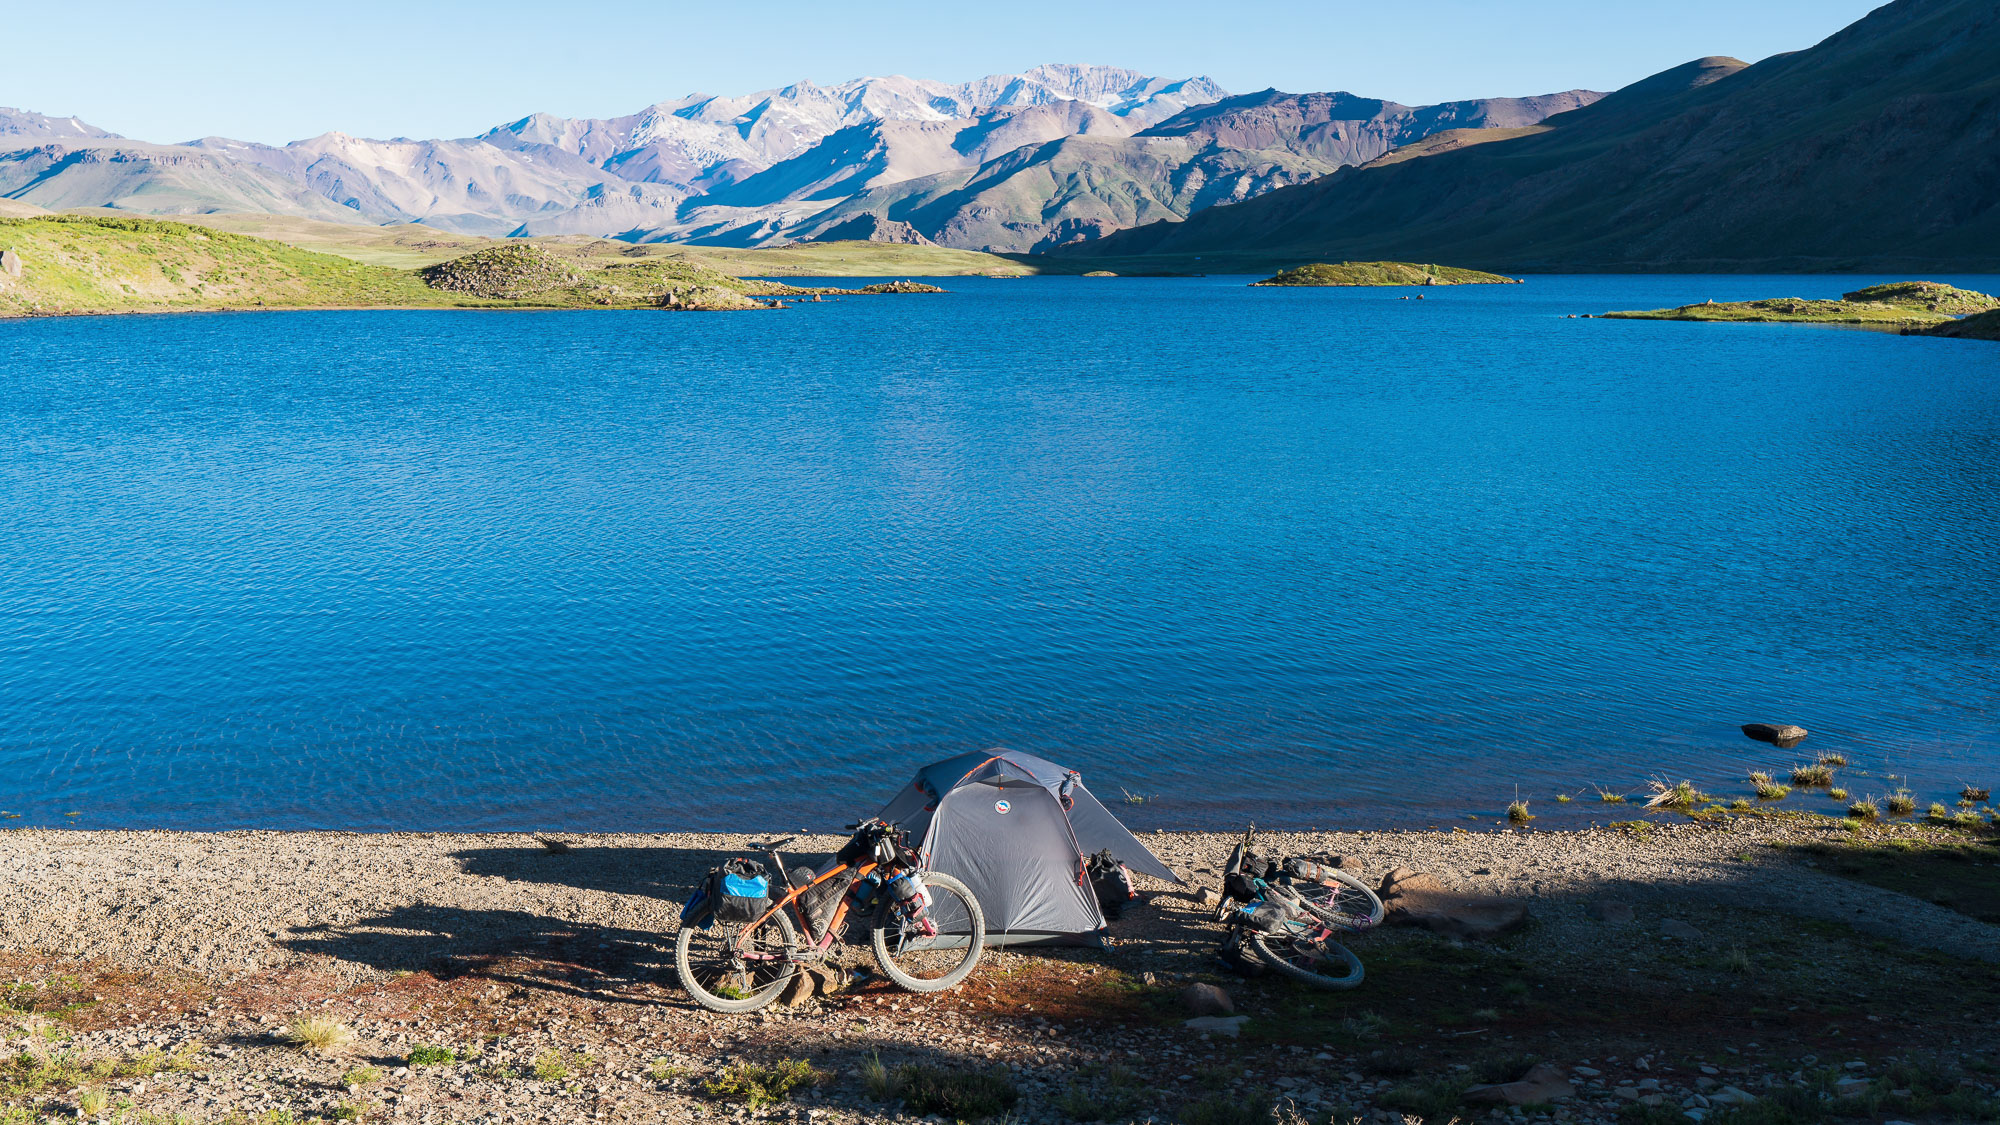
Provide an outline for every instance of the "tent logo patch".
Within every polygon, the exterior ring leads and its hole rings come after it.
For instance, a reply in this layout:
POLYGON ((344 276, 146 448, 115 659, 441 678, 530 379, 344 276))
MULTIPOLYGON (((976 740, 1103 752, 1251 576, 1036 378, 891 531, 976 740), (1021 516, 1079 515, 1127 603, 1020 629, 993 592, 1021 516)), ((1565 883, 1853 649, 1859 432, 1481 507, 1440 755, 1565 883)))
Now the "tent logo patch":
POLYGON ((996 802, 995 807, 996 812, 1003 815, 1007 814, 1011 808, 1010 802, 1004 799, 996 802))

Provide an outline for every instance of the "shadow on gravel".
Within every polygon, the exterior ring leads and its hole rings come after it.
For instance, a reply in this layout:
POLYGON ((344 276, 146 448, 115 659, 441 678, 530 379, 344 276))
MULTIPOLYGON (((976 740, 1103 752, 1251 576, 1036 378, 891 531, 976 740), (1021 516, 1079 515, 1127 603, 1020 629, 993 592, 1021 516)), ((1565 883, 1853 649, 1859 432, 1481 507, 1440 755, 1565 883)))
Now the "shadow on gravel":
MULTIPOLYGON (((733 856, 744 855, 768 864, 768 857, 745 850, 653 847, 601 847, 578 844, 559 854, 542 847, 470 849, 451 853, 466 874, 525 882, 561 885, 584 890, 651 897, 673 901, 684 900, 705 873, 733 856)), ((783 852, 788 866, 817 865, 828 857, 828 851, 783 852)))
POLYGON ((330 957, 390 972, 424 972, 443 981, 473 975, 496 982, 606 1000, 653 1002, 620 995, 633 987, 672 979, 672 934, 571 922, 518 911, 468 909, 417 904, 343 925, 298 927, 277 943, 297 952, 330 957))

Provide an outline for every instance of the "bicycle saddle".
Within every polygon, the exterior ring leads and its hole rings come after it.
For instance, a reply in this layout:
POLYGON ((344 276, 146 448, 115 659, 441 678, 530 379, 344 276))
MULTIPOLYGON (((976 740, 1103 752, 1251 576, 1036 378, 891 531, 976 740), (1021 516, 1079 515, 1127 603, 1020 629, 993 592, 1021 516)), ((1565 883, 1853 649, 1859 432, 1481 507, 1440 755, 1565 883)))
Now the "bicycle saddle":
POLYGON ((786 837, 781 839, 751 844, 750 847, 755 850, 774 851, 792 842, 797 837, 786 837))

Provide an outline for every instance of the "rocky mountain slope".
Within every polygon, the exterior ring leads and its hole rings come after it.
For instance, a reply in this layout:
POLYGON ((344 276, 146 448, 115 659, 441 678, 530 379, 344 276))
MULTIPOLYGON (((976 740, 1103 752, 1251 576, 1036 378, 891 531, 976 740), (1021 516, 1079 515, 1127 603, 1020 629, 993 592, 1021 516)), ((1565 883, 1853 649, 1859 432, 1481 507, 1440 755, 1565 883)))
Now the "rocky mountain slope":
POLYGON ((1477 145, 1441 145, 1419 158, 1385 160, 1171 224, 1129 231, 1068 251, 1084 257, 1230 255, 1241 262, 1282 264, 1311 259, 1416 258, 1511 270, 1622 269, 1813 271, 2000 268, 2000 67, 2000 10, 1988 0, 1895 0, 1815 47, 1748 66, 1727 58, 1705 59, 1668 71, 1510 138, 1477 145))
POLYGON ((1185 111, 1127 137, 1083 130, 1030 149, 1013 149, 981 164, 871 187, 785 231, 792 237, 819 238, 866 215, 909 225, 944 245, 999 251, 1040 252, 1154 221, 1174 221, 1218 204, 1234 203, 1382 156, 1397 147, 1445 130, 1515 127, 1592 103, 1602 95, 1583 90, 1532 98, 1458 102, 1415 108, 1344 93, 1289 94, 1268 90, 1185 111))
POLYGON ((576 234, 747 248, 856 230, 965 248, 1019 250, 1049 246, 1252 196, 1320 175, 1441 128, 1497 126, 1540 118, 1595 98, 1589 93, 1413 109, 1343 94, 1230 96, 1206 78, 1163 79, 1109 66, 1046 66, 954 85, 904 77, 870 78, 824 87, 806 83, 734 98, 692 95, 619 118, 571 119, 537 114, 461 140, 372 140, 335 132, 277 147, 210 136, 178 146, 131 142, 74 120, 0 110, 0 199, 53 209, 99 207, 164 214, 254 213, 373 224, 414 223, 487 236, 576 234))

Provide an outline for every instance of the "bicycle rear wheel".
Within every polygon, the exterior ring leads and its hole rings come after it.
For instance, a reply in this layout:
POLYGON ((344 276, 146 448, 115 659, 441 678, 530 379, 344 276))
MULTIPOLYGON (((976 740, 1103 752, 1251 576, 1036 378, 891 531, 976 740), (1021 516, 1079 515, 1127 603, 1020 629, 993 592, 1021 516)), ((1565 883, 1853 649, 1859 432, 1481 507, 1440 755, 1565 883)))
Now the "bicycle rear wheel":
POLYGON ((937 931, 930 935, 904 918, 894 905, 892 897, 885 894, 870 937, 875 957, 885 974, 897 985, 911 992, 935 992, 956 986, 970 974, 982 954, 985 938, 985 923, 981 907, 970 889, 954 878, 934 871, 924 871, 921 878, 931 893, 932 903, 923 918, 937 931))
POLYGON ((1252 946, 1261 960, 1280 973, 1320 988, 1347 989, 1358 986, 1366 975, 1360 959, 1332 938, 1331 930, 1320 923, 1289 922, 1269 934, 1254 932, 1250 935, 1252 946))
POLYGON ((758 1010, 775 1002, 801 968, 793 959, 798 947, 796 932, 783 909, 752 925, 747 942, 743 940, 747 926, 712 922, 706 927, 684 924, 676 940, 676 967, 681 984, 700 1005, 716 1012, 739 1013, 758 1010))
POLYGON ((1298 895, 1302 906, 1311 914, 1335 928, 1351 931, 1359 931, 1380 924, 1385 915, 1385 907, 1375 892, 1353 875, 1336 869, 1329 872, 1330 877, 1323 883, 1316 884, 1300 882, 1294 883, 1292 888, 1298 895))

